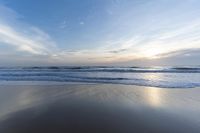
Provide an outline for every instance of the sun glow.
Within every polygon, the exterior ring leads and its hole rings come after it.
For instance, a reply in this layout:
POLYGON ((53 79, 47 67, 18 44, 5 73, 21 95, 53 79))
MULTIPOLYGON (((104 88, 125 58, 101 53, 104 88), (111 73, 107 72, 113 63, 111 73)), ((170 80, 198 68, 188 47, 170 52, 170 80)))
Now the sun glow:
POLYGON ((142 57, 149 58, 149 59, 153 59, 160 58, 160 54, 164 53, 167 51, 161 47, 151 47, 149 48, 144 48, 142 52, 140 53, 142 53, 142 57))

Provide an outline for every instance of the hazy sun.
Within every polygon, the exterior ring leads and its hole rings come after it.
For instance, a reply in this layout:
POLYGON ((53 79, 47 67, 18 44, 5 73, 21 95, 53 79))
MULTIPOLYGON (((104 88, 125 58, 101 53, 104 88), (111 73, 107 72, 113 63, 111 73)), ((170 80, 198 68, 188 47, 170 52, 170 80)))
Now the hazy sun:
POLYGON ((141 51, 143 52, 141 52, 143 57, 151 59, 160 58, 160 54, 164 53, 166 51, 161 47, 153 47, 149 48, 146 48, 141 51))

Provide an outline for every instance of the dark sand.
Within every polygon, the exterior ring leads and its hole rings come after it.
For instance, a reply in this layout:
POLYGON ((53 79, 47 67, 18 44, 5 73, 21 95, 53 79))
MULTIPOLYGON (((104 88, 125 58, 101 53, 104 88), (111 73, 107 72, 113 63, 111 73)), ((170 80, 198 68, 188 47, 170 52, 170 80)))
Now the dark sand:
POLYGON ((18 85, 0 86, 0 133, 159 133, 200 133, 200 88, 190 89, 169 89, 141 87, 124 85, 107 85, 99 84, 97 85, 68 85, 46 86, 48 85, 39 86, 35 85, 23 86, 18 85))

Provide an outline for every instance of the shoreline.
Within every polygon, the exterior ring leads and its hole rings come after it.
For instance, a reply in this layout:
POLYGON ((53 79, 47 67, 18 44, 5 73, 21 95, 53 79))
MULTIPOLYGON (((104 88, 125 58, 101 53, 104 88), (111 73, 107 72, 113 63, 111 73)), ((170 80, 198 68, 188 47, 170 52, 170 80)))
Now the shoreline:
POLYGON ((200 88, 200 87, 197 86, 193 87, 168 87, 152 86, 146 85, 134 84, 130 84, 114 83, 104 83, 98 82, 100 83, 96 82, 97 83, 90 82, 92 83, 88 82, 83 82, 73 81, 75 82, 69 81, 70 82, 66 81, 65 82, 53 81, 0 81, 0 86, 59 86, 76 85, 86 85, 84 86, 91 85, 103 85, 120 86, 125 86, 134 87, 138 88, 136 87, 150 88, 167 89, 193 89, 200 88))

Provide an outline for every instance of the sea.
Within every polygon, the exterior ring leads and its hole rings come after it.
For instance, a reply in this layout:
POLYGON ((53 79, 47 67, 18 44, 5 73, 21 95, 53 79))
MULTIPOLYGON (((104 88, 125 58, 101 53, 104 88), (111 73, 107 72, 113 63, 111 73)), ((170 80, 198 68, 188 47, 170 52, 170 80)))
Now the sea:
POLYGON ((132 85, 153 87, 166 88, 191 88, 200 87, 200 66, 190 67, 131 67, 96 66, 49 66, 45 67, 0 67, 0 84, 11 84, 12 82, 19 83, 25 83, 24 81, 31 83, 48 84, 48 83, 63 84, 72 83, 97 84, 101 83, 106 84, 115 84, 132 85))

